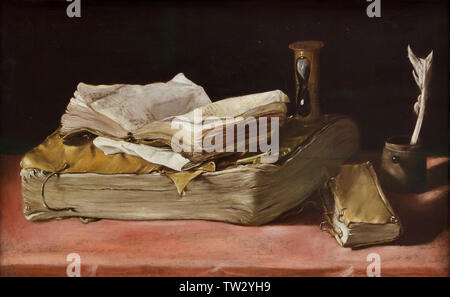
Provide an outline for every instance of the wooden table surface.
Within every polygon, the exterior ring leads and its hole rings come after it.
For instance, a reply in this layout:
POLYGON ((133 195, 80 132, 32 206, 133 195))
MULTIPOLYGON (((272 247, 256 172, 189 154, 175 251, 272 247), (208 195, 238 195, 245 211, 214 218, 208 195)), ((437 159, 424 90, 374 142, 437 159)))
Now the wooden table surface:
POLYGON ((355 250, 340 247, 333 238, 319 230, 320 212, 312 208, 306 208, 302 214, 292 214, 266 226, 240 226, 218 222, 198 221, 125 221, 103 220, 83 225, 77 218, 45 222, 28 222, 23 218, 19 163, 21 156, 13 155, 1 155, 0 163, 0 276, 65 276, 67 265, 66 256, 72 252, 81 255, 81 276, 304 276, 365 276, 368 264, 367 256, 373 252, 380 255, 382 276, 449 276, 449 271, 448 158, 428 158, 428 192, 414 195, 388 194, 388 198, 399 214, 405 229, 404 237, 394 243, 355 250))

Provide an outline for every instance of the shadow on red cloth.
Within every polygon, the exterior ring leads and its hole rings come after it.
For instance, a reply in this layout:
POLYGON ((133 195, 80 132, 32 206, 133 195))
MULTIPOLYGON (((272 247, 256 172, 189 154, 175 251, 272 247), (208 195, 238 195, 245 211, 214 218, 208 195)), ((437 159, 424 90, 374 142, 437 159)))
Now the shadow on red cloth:
POLYGON ((449 222, 448 214, 449 214, 448 194, 449 190, 448 179, 448 170, 449 162, 446 161, 429 168, 427 179, 427 188, 425 192, 417 194, 400 194, 388 193, 387 196, 393 207, 397 211, 404 228, 404 235, 394 244, 411 245, 430 242, 446 228, 449 222), (440 194, 436 194, 439 190, 440 194))

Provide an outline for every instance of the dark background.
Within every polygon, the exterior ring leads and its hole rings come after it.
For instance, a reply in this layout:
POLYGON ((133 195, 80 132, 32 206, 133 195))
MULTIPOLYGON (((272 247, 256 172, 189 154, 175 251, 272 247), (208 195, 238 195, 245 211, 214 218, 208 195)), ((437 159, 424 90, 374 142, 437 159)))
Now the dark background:
POLYGON ((184 72, 187 77, 204 87, 212 100, 275 89, 280 89, 294 99, 295 90, 292 52, 287 48, 289 43, 299 40, 323 40, 326 44, 321 53, 321 105, 326 112, 347 114, 354 118, 361 128, 363 149, 380 150, 386 137, 398 134, 411 134, 416 120, 412 107, 419 93, 411 73, 412 67, 407 58, 406 48, 409 43, 417 55, 424 58, 432 48, 434 52, 432 90, 421 135, 431 153, 448 153, 448 1, 395 1, 381 0, 381 18, 368 18, 365 10, 369 3, 364 0, 344 1, 235 2, 218 1, 184 2, 96 1, 81 0, 81 18, 68 18, 65 11, 69 2, 61 1, 3 1, 1 16, 1 100, 0 153, 21 153, 40 142, 59 126, 59 121, 79 81, 94 84, 130 83, 137 84, 169 80, 179 72, 184 72))

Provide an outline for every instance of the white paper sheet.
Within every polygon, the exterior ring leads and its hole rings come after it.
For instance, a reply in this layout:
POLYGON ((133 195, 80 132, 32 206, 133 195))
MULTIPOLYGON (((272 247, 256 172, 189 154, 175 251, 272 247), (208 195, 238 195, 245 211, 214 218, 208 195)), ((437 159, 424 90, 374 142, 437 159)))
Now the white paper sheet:
POLYGON ((93 110, 105 116, 114 121, 129 132, 133 132, 140 127, 153 121, 161 120, 168 117, 186 113, 194 109, 211 103, 210 99, 202 87, 197 85, 185 77, 184 73, 179 73, 171 80, 165 83, 160 82, 143 85, 131 85, 127 84, 107 85, 99 85, 97 86, 80 83, 77 90, 76 95, 80 96, 93 110))
POLYGON ((190 162, 190 160, 183 157, 181 154, 174 152, 170 149, 160 148, 142 144, 138 144, 102 137, 96 137, 93 142, 96 147, 103 151, 104 154, 108 155, 120 153, 125 153, 131 155, 140 157, 151 163, 162 165, 180 172, 183 166, 190 162))

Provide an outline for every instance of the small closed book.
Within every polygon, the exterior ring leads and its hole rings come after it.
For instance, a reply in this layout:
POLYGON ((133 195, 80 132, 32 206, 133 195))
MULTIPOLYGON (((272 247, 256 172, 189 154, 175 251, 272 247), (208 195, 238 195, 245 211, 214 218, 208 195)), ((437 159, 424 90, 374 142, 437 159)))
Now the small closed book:
POLYGON ((339 244, 344 247, 357 247, 388 242, 395 240, 402 234, 402 227, 399 219, 392 208, 381 188, 373 166, 370 162, 353 165, 344 165, 334 170, 326 170, 326 181, 324 186, 321 191, 325 217, 326 220, 321 225, 322 230, 326 224, 326 230, 334 236, 339 244))

